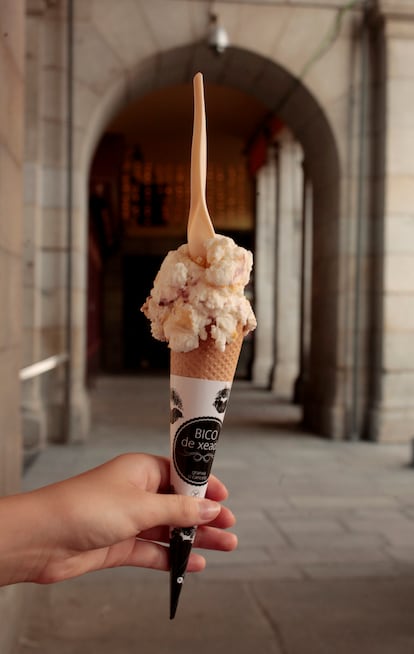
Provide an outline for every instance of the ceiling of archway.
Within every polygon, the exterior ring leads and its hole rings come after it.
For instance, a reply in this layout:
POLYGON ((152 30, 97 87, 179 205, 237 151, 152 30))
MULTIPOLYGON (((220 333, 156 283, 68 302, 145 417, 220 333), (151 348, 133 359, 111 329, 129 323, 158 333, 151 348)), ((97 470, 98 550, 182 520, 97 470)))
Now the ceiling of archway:
POLYGON ((97 144, 94 140, 107 119, 106 131, 119 131, 149 151, 143 153, 146 161, 189 164, 192 122, 192 102, 191 81, 193 74, 201 70, 205 76, 208 126, 208 160, 223 161, 223 154, 231 153, 233 161, 236 153, 244 152, 246 141, 267 133, 259 128, 268 126, 270 117, 275 115, 291 130, 303 148, 310 176, 315 183, 326 184, 327 177, 337 179, 339 162, 337 143, 325 110, 304 82, 276 62, 246 49, 230 47, 225 57, 215 57, 204 44, 195 43, 165 51, 138 63, 126 80, 126 84, 116 84, 108 95, 96 125, 92 126, 85 150, 86 161, 97 144), (233 101, 238 95, 239 101, 233 101))
MULTIPOLYGON (((188 83, 157 90, 128 104, 115 118, 109 126, 107 131, 122 133, 128 143, 139 143, 146 158, 158 158, 162 149, 173 151, 179 150, 181 158, 187 158, 190 152, 193 112, 192 86, 188 83)), ((226 150, 230 152, 241 151, 268 111, 262 103, 252 96, 235 88, 205 83, 205 94, 209 153, 213 158, 220 150, 220 159, 226 150)))

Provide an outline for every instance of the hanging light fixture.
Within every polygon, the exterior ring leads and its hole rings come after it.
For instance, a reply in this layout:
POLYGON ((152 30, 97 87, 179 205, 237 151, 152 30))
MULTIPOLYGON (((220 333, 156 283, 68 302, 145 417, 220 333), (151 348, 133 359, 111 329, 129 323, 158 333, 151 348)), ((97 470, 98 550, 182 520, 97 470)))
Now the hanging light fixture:
POLYGON ((218 17, 214 12, 210 12, 210 23, 208 35, 208 44, 209 48, 213 50, 217 55, 223 54, 230 44, 229 39, 227 32, 224 27, 219 24, 218 17))

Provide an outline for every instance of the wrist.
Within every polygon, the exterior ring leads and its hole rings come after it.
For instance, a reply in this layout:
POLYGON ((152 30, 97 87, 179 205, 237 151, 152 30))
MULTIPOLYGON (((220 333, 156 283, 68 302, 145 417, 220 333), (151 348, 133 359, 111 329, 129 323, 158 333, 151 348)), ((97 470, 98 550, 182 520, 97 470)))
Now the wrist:
POLYGON ((47 560, 50 547, 49 540, 49 521, 47 515, 47 504, 41 501, 38 491, 16 495, 0 498, 0 523, 2 527, 2 534, 0 540, 0 586, 22 582, 32 582, 37 580, 47 560))

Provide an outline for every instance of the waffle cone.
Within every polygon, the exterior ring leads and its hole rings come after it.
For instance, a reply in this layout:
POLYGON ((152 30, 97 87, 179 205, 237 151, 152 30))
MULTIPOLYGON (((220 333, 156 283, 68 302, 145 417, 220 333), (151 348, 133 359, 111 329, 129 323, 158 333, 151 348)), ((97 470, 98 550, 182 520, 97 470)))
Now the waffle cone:
POLYGON ((235 339, 231 343, 227 344, 224 353, 218 350, 213 339, 209 335, 206 341, 201 341, 198 348, 189 352, 184 353, 171 351, 170 366, 171 374, 186 377, 201 379, 223 381, 232 381, 234 376, 243 340, 243 333, 240 329, 235 339))

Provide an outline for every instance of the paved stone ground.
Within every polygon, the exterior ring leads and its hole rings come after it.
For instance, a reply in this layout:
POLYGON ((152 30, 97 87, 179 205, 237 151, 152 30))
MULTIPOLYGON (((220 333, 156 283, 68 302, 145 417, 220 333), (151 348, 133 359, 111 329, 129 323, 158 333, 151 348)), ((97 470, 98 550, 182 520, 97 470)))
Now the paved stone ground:
MULTIPOLYGON (((268 392, 254 390, 244 382, 235 383, 213 470, 229 485, 229 503, 238 518, 239 549, 233 553, 207 552, 208 568, 201 574, 187 576, 175 621, 168 621, 168 575, 131 568, 100 572, 53 586, 33 588, 33 599, 16 654, 134 654, 138 651, 153 654, 181 652, 252 654, 414 654, 414 470, 410 466, 410 448, 406 445, 379 445, 367 443, 337 443, 300 432, 296 408, 276 403, 268 392)), ((38 459, 24 478, 27 489, 82 471, 125 451, 143 451, 168 454, 168 378, 102 378, 93 393, 93 432, 87 445, 52 446, 38 459)))

